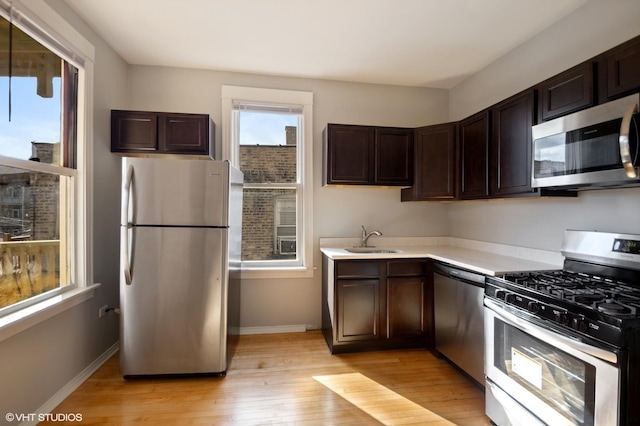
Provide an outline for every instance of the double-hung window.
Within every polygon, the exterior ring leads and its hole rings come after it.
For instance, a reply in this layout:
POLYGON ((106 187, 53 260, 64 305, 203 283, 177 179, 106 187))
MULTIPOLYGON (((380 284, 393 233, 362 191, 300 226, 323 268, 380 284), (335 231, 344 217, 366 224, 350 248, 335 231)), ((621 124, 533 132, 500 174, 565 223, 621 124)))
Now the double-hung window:
POLYGON ((312 132, 312 93, 303 92, 230 86, 222 86, 223 115, 223 158, 229 160, 244 173, 242 232, 242 254, 243 276, 309 276, 312 272, 312 175, 311 170, 312 132))
MULTIPOLYGON (((50 313, 51 302, 63 302, 65 294, 83 294, 90 274, 90 255, 88 231, 86 220, 87 194, 87 153, 84 142, 88 128, 85 124, 86 110, 81 109, 88 89, 83 56, 60 40, 50 36, 32 12, 16 9, 12 2, 0 1, 0 325, 5 326, 38 312, 36 308, 44 303, 50 313)), ((45 5, 39 8, 48 13, 53 12, 45 5)), ((75 301, 62 303, 69 306, 81 300, 76 297, 75 301)))

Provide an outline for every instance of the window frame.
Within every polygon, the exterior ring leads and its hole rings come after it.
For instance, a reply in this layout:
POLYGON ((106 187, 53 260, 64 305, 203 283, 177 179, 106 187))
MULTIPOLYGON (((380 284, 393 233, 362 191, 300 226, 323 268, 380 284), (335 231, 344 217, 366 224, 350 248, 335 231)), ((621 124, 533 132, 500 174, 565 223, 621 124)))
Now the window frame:
POLYGON ((4 0, 0 0, 0 15, 6 19, 11 19, 16 26, 78 69, 77 119, 76 126, 76 168, 72 169, 7 157, 2 157, 3 165, 72 177, 70 201, 66 204, 69 211, 60 210, 60 214, 69 215, 69 226, 74 230, 68 241, 69 247, 68 253, 73 259, 69 273, 71 284, 32 298, 18 309, 4 311, 8 313, 0 318, 0 342, 91 298, 99 284, 93 284, 92 194, 90 190, 93 179, 92 173, 93 155, 91 143, 93 132, 93 84, 95 51, 93 46, 47 4, 42 0, 34 0, 27 5, 4 0))
MULTIPOLYGON (((297 215, 299 225, 297 231, 297 236, 299 255, 299 264, 290 266, 293 262, 272 261, 248 262, 243 262, 242 271, 242 278, 284 278, 307 277, 313 276, 313 161, 312 153, 313 149, 313 92, 223 85, 221 89, 222 109, 222 134, 221 159, 230 161, 235 167, 239 167, 239 143, 233 143, 238 140, 232 117, 234 101, 250 103, 298 105, 302 106, 302 127, 298 132, 298 140, 303 142, 295 149, 299 149, 297 169, 298 182, 297 197, 301 198, 297 203, 298 210, 297 215)), ((257 187, 256 183, 250 186, 257 187)))

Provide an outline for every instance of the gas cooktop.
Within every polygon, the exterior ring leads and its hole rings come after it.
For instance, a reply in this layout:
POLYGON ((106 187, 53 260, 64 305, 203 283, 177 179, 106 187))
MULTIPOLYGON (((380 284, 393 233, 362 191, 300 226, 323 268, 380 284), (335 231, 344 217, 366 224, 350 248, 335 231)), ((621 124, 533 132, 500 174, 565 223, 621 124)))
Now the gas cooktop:
POLYGON ((511 311, 527 320, 536 322, 554 329, 562 334, 578 339, 591 338, 618 347, 624 347, 629 333, 640 333, 640 291, 621 283, 611 282, 593 277, 586 277, 566 271, 539 271, 541 272, 510 274, 504 277, 487 277, 485 287, 485 297, 496 301, 511 311), (568 275, 572 276, 572 281, 561 281, 556 279, 568 275), (556 281, 549 278, 554 276, 556 281))
POLYGON ((519 287, 532 290, 569 303, 574 303, 579 306, 596 310, 605 314, 625 318, 633 318, 640 317, 640 289, 628 284, 602 277, 562 270, 544 271, 506 274, 503 279, 519 287))
POLYGON ((630 334, 640 335, 640 235, 576 231, 566 231, 562 249, 565 259, 563 269, 527 272, 508 273, 501 277, 487 277, 484 296, 498 302, 524 318, 545 324, 575 338, 593 338, 618 347, 624 346, 630 334))

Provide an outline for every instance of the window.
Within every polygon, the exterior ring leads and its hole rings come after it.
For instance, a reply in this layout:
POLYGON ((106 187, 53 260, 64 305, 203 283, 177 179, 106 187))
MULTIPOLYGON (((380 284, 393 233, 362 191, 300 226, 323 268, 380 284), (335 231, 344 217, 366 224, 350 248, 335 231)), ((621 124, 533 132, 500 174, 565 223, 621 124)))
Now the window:
POLYGON ((312 193, 311 163, 312 93, 303 92, 223 86, 223 158, 229 160, 244 173, 242 257, 243 265, 243 276, 303 275, 308 276, 312 273, 311 201, 312 193))
MULTIPOLYGON (((20 317, 17 313, 28 310, 32 317, 39 302, 55 300, 62 303, 62 294, 85 294, 90 274, 90 251, 87 243, 90 239, 86 225, 87 191, 87 152, 84 142, 89 129, 84 122, 85 112, 81 108, 87 95, 86 87, 89 75, 85 70, 83 56, 62 41, 49 36, 35 12, 43 12, 55 21, 53 10, 36 1, 31 7, 34 12, 25 13, 11 4, 0 3, 0 235, 0 327, 20 317)), ((61 35, 70 32, 61 28, 61 35)))

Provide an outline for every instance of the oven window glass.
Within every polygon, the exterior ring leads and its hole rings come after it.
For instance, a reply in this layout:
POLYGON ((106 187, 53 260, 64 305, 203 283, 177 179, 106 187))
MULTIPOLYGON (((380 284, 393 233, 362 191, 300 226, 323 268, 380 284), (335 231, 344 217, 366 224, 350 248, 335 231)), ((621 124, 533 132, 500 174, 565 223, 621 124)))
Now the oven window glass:
POLYGON ((619 136, 621 119, 616 119, 604 123, 564 133, 549 136, 534 140, 534 176, 537 178, 590 172, 613 169, 622 167, 619 144, 619 136))
POLYGON ((555 410, 577 425, 592 425, 595 400, 595 367, 552 346, 496 318, 494 322, 495 328, 494 366, 555 410))

